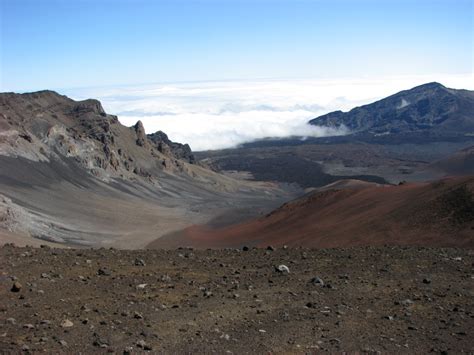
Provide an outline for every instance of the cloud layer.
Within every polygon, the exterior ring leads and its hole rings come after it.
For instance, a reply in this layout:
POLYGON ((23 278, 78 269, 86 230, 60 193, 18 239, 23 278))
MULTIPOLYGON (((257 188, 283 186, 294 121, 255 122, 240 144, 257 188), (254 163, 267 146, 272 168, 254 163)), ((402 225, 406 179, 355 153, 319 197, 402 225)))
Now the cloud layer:
POLYGON ((348 110, 358 105, 365 104, 405 89, 424 83, 436 80, 449 87, 470 89, 473 84, 472 76, 460 75, 458 76, 416 77, 401 77, 397 78, 346 80, 268 80, 183 83, 68 90, 67 94, 75 99, 96 98, 100 100, 108 113, 116 114, 124 125, 131 126, 141 119, 147 132, 151 133, 160 130, 166 132, 172 140, 190 144, 194 151, 234 147, 242 143, 268 137, 307 136, 315 137, 344 134, 348 131, 311 126, 307 124, 310 119, 335 110, 348 110))

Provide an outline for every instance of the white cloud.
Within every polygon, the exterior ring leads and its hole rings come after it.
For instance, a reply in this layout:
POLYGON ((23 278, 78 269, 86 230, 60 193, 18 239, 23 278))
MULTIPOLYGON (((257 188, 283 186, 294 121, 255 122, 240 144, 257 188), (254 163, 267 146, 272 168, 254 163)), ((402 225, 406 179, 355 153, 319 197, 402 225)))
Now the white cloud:
POLYGON ((218 149, 232 147, 242 143, 266 137, 307 136, 324 136, 348 133, 342 130, 338 131, 308 125, 307 121, 322 114, 335 110, 348 110, 358 105, 365 104, 405 89, 431 81, 438 81, 449 87, 473 89, 474 81, 472 75, 428 76, 371 79, 307 80, 267 80, 182 83, 70 90, 66 93, 75 99, 96 98, 100 100, 108 113, 116 114, 124 125, 131 126, 141 119, 148 134, 162 129, 173 141, 189 143, 194 150, 218 149))

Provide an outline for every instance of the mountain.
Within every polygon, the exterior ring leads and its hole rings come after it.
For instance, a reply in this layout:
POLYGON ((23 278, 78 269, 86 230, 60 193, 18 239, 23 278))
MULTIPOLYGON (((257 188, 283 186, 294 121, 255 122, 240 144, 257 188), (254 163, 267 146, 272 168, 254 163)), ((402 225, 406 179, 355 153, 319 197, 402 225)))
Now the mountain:
POLYGON ((207 247, 240 246, 244 245, 264 247, 268 245, 279 246, 283 245, 322 248, 385 245, 413 245, 463 247, 474 248, 474 177, 469 177, 445 179, 433 182, 401 184, 397 186, 380 185, 355 181, 345 182, 319 189, 293 201, 286 203, 266 216, 250 221, 222 228, 211 228, 207 226, 193 226, 154 242, 150 247, 172 247, 176 245, 186 245, 203 248, 207 247))
POLYGON ((120 124, 116 116, 106 114, 99 101, 91 99, 77 102, 50 90, 20 95, 12 93, 0 94, 0 122, 2 155, 22 157, 35 161, 46 161, 61 156, 71 158, 95 176, 105 180, 115 176, 129 179, 146 178, 153 182, 162 170, 175 171, 184 171, 189 168, 179 159, 185 158, 189 162, 192 156, 189 146, 173 143, 161 131, 147 137, 142 123, 138 121, 135 126, 129 128, 120 124))
POLYGON ((371 104, 355 108, 348 112, 337 111, 318 117, 308 122, 313 125, 335 127, 346 126, 350 131, 349 135, 329 137, 306 137, 268 138, 244 144, 236 148, 214 151, 196 152, 197 161, 220 171, 237 171, 257 180, 276 181, 297 184, 305 188, 322 186, 341 179, 355 179, 380 183, 388 182, 395 184, 401 181, 422 181, 441 178, 445 176, 473 174, 472 154, 458 151, 471 147, 474 143, 474 91, 449 89, 438 83, 429 83, 396 94, 371 104))
POLYGON ((274 184, 260 183, 238 180, 216 173, 196 164, 189 146, 170 141, 162 131, 147 136, 140 120, 132 127, 124 127, 116 116, 107 114, 98 100, 75 101, 51 90, 24 94, 0 93, 0 241, 12 240, 30 243, 39 240, 71 245, 102 246, 116 246, 130 248, 142 247, 162 235, 198 221, 209 221, 223 215, 228 220, 233 221, 274 208, 289 196, 294 196, 296 190, 283 190, 274 184))
POLYGON ((467 136, 472 137, 474 133, 474 91, 450 89, 438 83, 433 82, 418 86, 409 90, 405 90, 373 103, 355 108, 348 112, 335 111, 308 121, 312 125, 333 127, 346 126, 352 133, 359 134, 363 133, 375 136, 392 135, 426 135, 434 137, 460 137, 467 136))

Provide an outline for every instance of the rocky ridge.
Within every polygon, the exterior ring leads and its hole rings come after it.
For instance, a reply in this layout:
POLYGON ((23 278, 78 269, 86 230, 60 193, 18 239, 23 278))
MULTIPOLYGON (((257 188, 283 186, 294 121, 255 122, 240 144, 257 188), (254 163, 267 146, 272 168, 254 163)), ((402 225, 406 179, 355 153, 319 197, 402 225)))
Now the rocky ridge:
POLYGON ((42 91, 34 93, 23 94, 7 93, 0 94, 0 155, 18 156, 37 161, 48 161, 59 156, 71 157, 95 176, 105 179, 112 177, 119 177, 129 179, 140 177, 153 181, 162 170, 173 172, 188 172, 184 163, 193 163, 190 146, 171 142, 161 131, 147 137, 142 123, 138 121, 134 126, 129 128, 121 125, 116 116, 107 114, 99 101, 90 99, 77 102, 51 91, 42 91), (156 137, 163 137, 159 142, 156 137))
POLYGON ((409 90, 405 90, 373 103, 355 108, 347 112, 337 111, 312 119, 309 123, 313 125, 333 127, 345 126, 353 133, 359 134, 364 133, 378 136, 383 135, 426 134, 436 137, 461 137, 474 135, 474 91, 450 89, 438 83, 434 82, 418 86, 409 90))

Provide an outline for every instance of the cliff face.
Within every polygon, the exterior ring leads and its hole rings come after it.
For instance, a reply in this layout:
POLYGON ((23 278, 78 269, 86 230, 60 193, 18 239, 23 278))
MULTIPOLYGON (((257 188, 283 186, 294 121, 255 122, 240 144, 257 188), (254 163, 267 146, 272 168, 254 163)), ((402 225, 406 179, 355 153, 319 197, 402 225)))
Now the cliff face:
POLYGON ((120 124, 116 116, 106 114, 100 102, 96 100, 75 101, 51 91, 42 91, 37 93, 22 94, 6 93, 0 95, 0 155, 18 156, 37 161, 47 161, 60 156, 72 158, 94 175, 101 178, 119 177, 129 179, 140 177, 152 180, 164 170, 172 172, 186 172, 185 163, 192 163, 194 159, 189 146, 171 142, 163 132, 147 136, 141 122, 130 128, 120 124))

